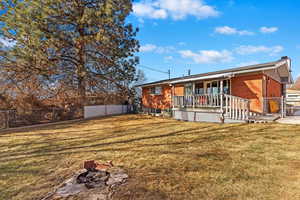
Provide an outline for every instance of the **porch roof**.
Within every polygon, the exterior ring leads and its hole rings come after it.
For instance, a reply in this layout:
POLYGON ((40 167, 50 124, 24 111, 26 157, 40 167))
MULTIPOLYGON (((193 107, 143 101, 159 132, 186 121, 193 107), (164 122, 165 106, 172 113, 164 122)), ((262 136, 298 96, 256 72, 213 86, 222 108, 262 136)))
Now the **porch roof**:
POLYGON ((138 85, 135 87, 144 87, 158 85, 169 84, 182 83, 191 81, 204 80, 214 79, 225 78, 239 74, 246 73, 254 72, 258 72, 266 70, 274 69, 287 63, 289 59, 290 58, 284 57, 283 58, 277 61, 260 64, 253 65, 235 68, 206 73, 198 74, 194 75, 175 78, 162 80, 160 81, 152 82, 144 84, 138 85))
POLYGON ((225 73, 221 74, 211 75, 205 76, 192 78, 182 79, 184 80, 179 80, 171 81, 170 84, 175 84, 177 83, 188 82, 202 80, 218 79, 221 78, 229 78, 233 76, 233 73, 225 73))

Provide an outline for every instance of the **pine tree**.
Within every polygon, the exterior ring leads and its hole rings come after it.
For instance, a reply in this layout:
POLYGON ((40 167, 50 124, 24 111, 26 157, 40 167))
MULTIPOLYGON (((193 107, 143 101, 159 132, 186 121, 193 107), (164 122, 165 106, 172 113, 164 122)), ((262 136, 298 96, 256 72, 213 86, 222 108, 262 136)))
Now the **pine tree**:
POLYGON ((138 58, 133 55, 138 51, 139 46, 138 42, 135 38, 138 30, 134 29, 132 25, 127 23, 126 19, 132 10, 132 0, 25 0, 21 1, 17 0, 6 0, 1 2, 2 6, 6 11, 0 18, 2 23, 1 30, 2 37, 15 43, 14 47, 2 49, 0 63, 3 67, 17 78, 30 78, 32 75, 41 79, 46 79, 45 83, 54 82, 61 82, 77 90, 80 97, 84 100, 87 93, 92 93, 98 91, 105 91, 109 88, 114 91, 126 91, 130 83, 134 80, 135 70, 135 66, 138 62, 138 58))

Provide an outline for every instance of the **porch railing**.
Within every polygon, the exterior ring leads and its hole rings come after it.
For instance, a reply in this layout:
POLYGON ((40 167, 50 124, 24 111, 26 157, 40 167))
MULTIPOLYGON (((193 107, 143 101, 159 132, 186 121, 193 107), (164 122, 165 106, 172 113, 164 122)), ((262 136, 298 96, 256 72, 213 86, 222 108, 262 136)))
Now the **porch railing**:
POLYGON ((225 99, 224 105, 224 109, 225 117, 236 120, 248 120, 250 115, 250 102, 248 99, 244 99, 239 97, 224 94, 224 101, 225 99))
POLYGON ((218 95, 203 94, 205 95, 200 95, 182 96, 174 96, 173 101, 173 106, 176 107, 195 108, 214 107, 219 107, 221 106, 221 102, 220 95, 216 94, 218 95))
POLYGON ((219 108, 223 116, 226 118, 237 120, 248 120, 250 115, 250 107, 249 109, 250 102, 249 100, 234 96, 225 94, 205 94, 201 95, 181 96, 174 96, 173 99, 173 107, 176 108, 219 108))

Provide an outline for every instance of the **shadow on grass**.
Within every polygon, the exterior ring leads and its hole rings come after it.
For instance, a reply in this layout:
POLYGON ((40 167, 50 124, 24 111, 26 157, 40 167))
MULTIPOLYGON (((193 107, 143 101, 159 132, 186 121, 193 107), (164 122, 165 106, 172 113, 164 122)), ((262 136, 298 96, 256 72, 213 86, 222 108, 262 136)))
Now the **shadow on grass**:
MULTIPOLYGON (((183 129, 185 130, 171 132, 166 134, 155 135, 151 136, 146 136, 129 139, 120 140, 111 142, 106 142, 98 144, 86 145, 74 146, 71 144, 62 144, 65 146, 70 146, 68 147, 60 148, 58 144, 52 144, 51 141, 46 141, 49 146, 40 148, 37 148, 38 150, 26 152, 21 152, 10 154, 1 154, 0 162, 3 162, 12 160, 28 158, 27 159, 37 156, 39 157, 41 156, 58 155, 62 154, 75 153, 97 151, 95 152, 108 151, 120 151, 122 148, 109 148, 107 149, 91 150, 96 148, 117 145, 127 144, 135 142, 146 141, 155 139, 166 138, 176 136, 192 134, 199 134, 199 138, 192 141, 186 142, 178 142, 175 144, 182 145, 186 145, 195 143, 200 144, 204 142, 208 143, 213 141, 222 140, 225 138, 239 138, 244 136, 232 134, 228 135, 211 135, 211 132, 215 132, 228 129, 229 128, 220 126, 217 128, 211 128, 200 130, 197 128, 183 129), (83 152, 82 149, 89 149, 83 152), (51 149, 47 149, 47 147, 51 147, 51 149), (204 135, 200 133, 207 133, 204 135), (82 151, 75 151, 80 149, 82 151), (22 158, 18 158, 19 155, 22 158), (72 152, 65 152, 70 151, 72 152)), ((153 147, 163 145, 172 145, 172 143, 166 143, 164 144, 151 144, 141 145, 141 147, 149 146, 153 147)), ((89 143, 94 142, 98 139, 94 137, 90 140, 78 141, 81 143, 89 143)), ((243 123, 239 125, 236 125, 233 127, 237 129, 245 126, 243 123)), ((112 138, 113 136, 108 137, 104 138, 101 137, 101 141, 112 138)), ((127 149, 127 150, 135 148, 140 148, 134 144, 132 148, 127 149)), ((116 136, 116 138, 125 136, 123 135, 119 136, 116 136)), ((134 135, 137 133, 135 132, 130 135, 134 135)), ((128 137, 130 134, 126 134, 128 137)))

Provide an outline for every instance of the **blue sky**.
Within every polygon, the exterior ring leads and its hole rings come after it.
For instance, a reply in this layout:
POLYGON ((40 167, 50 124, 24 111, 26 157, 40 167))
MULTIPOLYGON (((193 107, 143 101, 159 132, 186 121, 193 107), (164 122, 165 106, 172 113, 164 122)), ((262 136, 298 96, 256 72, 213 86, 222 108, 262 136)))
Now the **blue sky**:
MULTIPOLYGON (((140 29, 138 36, 141 45, 140 60, 140 64, 146 66, 163 71, 167 71, 171 68, 171 76, 176 77, 188 74, 188 68, 194 74, 259 63, 274 61, 279 59, 283 56, 289 56, 292 60, 294 78, 300 74, 300 58, 298 55, 300 52, 300 27, 299 23, 300 17, 300 1, 292 0, 280 1, 258 0, 153 0, 141 0, 134 3, 134 11, 128 20, 140 29)), ((144 70, 147 78, 147 82, 168 78, 167 74, 159 73, 141 67, 139 68, 144 70)))

